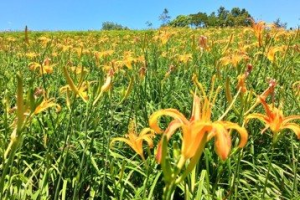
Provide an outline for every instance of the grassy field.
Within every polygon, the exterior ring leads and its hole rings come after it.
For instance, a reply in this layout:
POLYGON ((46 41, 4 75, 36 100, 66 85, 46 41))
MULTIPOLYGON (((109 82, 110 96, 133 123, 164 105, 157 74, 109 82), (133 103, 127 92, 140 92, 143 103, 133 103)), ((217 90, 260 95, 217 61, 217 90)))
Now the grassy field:
POLYGON ((62 32, 0 32, 0 117, 0 199, 183 199, 300 199, 300 124, 300 34, 299 30, 288 31, 275 28, 260 22, 248 28, 175 29, 163 28, 158 30, 134 31, 62 32))

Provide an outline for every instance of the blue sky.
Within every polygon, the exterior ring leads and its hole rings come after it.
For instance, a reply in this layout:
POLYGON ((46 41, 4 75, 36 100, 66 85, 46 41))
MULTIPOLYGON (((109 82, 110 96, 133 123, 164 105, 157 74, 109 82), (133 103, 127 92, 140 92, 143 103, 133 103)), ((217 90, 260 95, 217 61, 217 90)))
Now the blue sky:
POLYGON ((1 9, 0 16, 0 30, 23 30, 26 24, 30 30, 96 30, 101 29, 102 22, 109 21, 118 23, 133 29, 143 29, 147 28, 146 21, 152 22, 154 28, 159 27, 161 22, 158 19, 164 8, 167 8, 172 19, 181 14, 188 14, 200 12, 210 13, 217 10, 220 6, 224 6, 228 10, 234 7, 246 8, 255 20, 263 20, 268 22, 272 22, 278 18, 283 22, 287 22, 289 27, 297 27, 300 23, 300 0, 189 0, 102 0, 12 0, 1 0, 0 5, 1 9))

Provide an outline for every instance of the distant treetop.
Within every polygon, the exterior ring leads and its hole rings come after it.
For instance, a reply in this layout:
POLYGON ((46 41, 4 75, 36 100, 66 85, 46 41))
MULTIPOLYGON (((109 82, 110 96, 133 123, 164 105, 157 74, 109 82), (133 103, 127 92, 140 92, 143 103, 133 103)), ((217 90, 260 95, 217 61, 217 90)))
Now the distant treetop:
POLYGON ((112 22, 103 22, 102 25, 102 30, 129 30, 129 28, 125 26, 123 26, 119 24, 112 22))

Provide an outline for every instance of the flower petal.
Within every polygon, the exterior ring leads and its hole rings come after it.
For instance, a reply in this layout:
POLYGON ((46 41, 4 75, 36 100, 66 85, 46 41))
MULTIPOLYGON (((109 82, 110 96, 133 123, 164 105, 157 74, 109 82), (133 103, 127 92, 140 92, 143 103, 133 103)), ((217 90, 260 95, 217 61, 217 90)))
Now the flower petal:
POLYGON ((158 118, 164 115, 172 117, 175 119, 177 119, 183 124, 189 124, 190 122, 186 119, 184 115, 177 110, 175 109, 162 109, 164 110, 160 110, 152 114, 149 119, 149 124, 150 128, 154 130, 157 133, 161 133, 163 132, 160 128, 158 124, 158 118))
POLYGON ((293 120, 300 119, 300 115, 290 115, 292 116, 285 117, 282 122, 284 124, 288 122, 293 120))
MULTIPOLYGON (((169 140, 173 134, 174 134, 176 130, 182 126, 182 124, 180 120, 176 119, 174 120, 169 124, 167 129, 165 130, 164 135, 168 136, 167 137, 167 140, 169 140)), ((162 146, 162 140, 161 140, 158 145, 157 150, 156 159, 159 164, 161 161, 162 149, 161 144, 162 146)))
POLYGON ((231 140, 229 132, 225 129, 225 127, 218 123, 214 123, 213 126, 214 127, 213 132, 215 132, 215 150, 218 155, 222 160, 226 160, 228 156, 231 149, 231 140))
POLYGON ((200 98, 195 94, 194 95, 193 106, 192 111, 192 115, 190 121, 193 121, 200 120, 201 110, 200 98))
POLYGON ((246 145, 248 139, 248 135, 247 130, 243 127, 242 127, 235 123, 229 122, 223 122, 224 126, 228 129, 235 129, 240 135, 240 140, 239 147, 242 148, 246 145))
POLYGON ((265 123, 265 124, 269 124, 270 123, 269 120, 268 116, 258 113, 254 113, 249 115, 245 118, 246 123, 251 119, 257 119, 265 123))
POLYGON ((274 112, 271 111, 273 110, 271 110, 269 105, 264 101, 266 100, 261 99, 260 102, 263 106, 266 114, 269 119, 273 119, 274 117, 274 112))
POLYGON ((211 123, 195 122, 196 123, 192 123, 190 126, 184 125, 182 126, 183 132, 182 152, 183 156, 187 159, 193 157, 196 153, 198 149, 198 148, 202 141, 204 137, 204 135, 211 131, 212 129, 211 123))
POLYGON ((140 140, 145 140, 148 144, 151 149, 153 146, 153 142, 152 138, 154 135, 154 131, 152 129, 148 128, 145 128, 140 132, 139 137, 137 140, 139 141, 140 140))
POLYGON ((282 128, 283 129, 289 129, 293 131, 294 131, 298 138, 299 140, 300 138, 300 126, 298 124, 294 123, 287 123, 283 125, 282 128))
POLYGON ((67 82, 72 91, 77 95, 79 95, 86 104, 87 102, 86 96, 85 98, 82 93, 82 91, 81 93, 75 85, 69 74, 67 68, 65 67, 67 66, 63 67, 63 72, 67 82))
POLYGON ((175 133, 175 131, 183 125, 181 121, 177 119, 176 119, 172 121, 171 121, 168 126, 164 133, 166 135, 168 140, 172 137, 171 136, 175 133))
POLYGON ((143 157, 143 151, 142 146, 138 147, 135 142, 133 142, 128 139, 123 138, 119 137, 115 138, 113 138, 110 143, 111 147, 112 146, 114 142, 119 141, 124 142, 128 145, 138 154, 142 157, 143 157))
POLYGON ((53 102, 54 98, 50 98, 52 99, 44 100, 35 108, 34 114, 37 114, 42 112, 51 107, 56 107, 56 110, 59 111, 61 110, 61 108, 59 104, 53 102))

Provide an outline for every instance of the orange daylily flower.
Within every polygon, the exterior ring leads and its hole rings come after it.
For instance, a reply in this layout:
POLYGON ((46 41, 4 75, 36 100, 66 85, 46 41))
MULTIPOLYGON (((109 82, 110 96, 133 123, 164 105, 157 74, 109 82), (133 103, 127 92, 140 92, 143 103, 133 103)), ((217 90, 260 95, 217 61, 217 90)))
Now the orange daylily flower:
POLYGON ((38 64, 40 63, 34 62, 29 63, 29 69, 32 71, 36 71, 34 70, 38 69, 40 73, 40 75, 46 74, 50 74, 53 73, 53 67, 57 64, 54 64, 50 65, 50 59, 48 58, 46 58, 43 63, 43 65, 38 64))
POLYGON ((114 70, 111 68, 107 74, 107 75, 106 79, 104 83, 101 87, 100 92, 96 98, 95 99, 93 103, 94 106, 98 101, 104 92, 106 92, 111 88, 112 84, 112 79, 114 74, 114 70))
MULTIPOLYGON (((168 140, 175 133, 177 129, 182 128, 182 133, 183 135, 181 153, 185 160, 189 159, 195 155, 201 142, 203 142, 204 135, 207 134, 207 141, 204 141, 205 143, 214 137, 215 137, 215 149, 219 157, 224 160, 228 157, 231 147, 231 139, 230 134, 228 130, 233 129, 237 130, 242 138, 238 147, 244 147, 247 141, 248 137, 247 132, 245 128, 241 127, 237 124, 231 122, 218 120, 214 122, 211 121, 211 113, 219 88, 213 96, 213 90, 214 80, 213 82, 211 91, 209 97, 206 94, 200 83, 201 90, 203 97, 201 100, 195 93, 194 98, 191 118, 189 120, 181 113, 175 109, 166 109, 160 110, 154 113, 150 117, 149 122, 150 128, 152 128, 155 132, 160 133, 164 132, 168 140), (165 131, 162 131, 158 125, 158 118, 164 115, 169 116, 175 119, 170 123, 165 131)), ((157 159, 160 163, 162 153, 161 146, 161 142, 158 147, 157 159)))
POLYGON ((79 83, 79 84, 77 87, 74 83, 68 72, 67 68, 65 67, 64 66, 63 71, 64 75, 68 84, 60 89, 60 92, 66 92, 68 88, 69 89, 72 90, 76 95, 80 96, 85 103, 87 103, 88 99, 88 96, 86 91, 88 87, 88 83, 79 83))
POLYGON ((260 95, 258 95, 258 96, 255 103, 251 107, 245 114, 245 115, 249 114, 250 110, 251 111, 258 105, 263 101, 267 101, 266 100, 269 95, 273 95, 274 93, 275 88, 276 84, 276 80, 274 79, 270 79, 269 82, 269 87, 260 95))
POLYGON ((42 36, 38 38, 38 41, 44 43, 46 43, 52 40, 44 36, 42 36))
POLYGON ((289 129, 293 131, 294 131, 298 138, 299 140, 300 138, 300 127, 299 125, 295 123, 291 123, 290 121, 298 119, 300 119, 300 115, 293 115, 286 117, 284 117, 282 110, 279 108, 277 108, 273 105, 271 105, 267 104, 265 100, 261 99, 260 101, 261 103, 264 108, 266 115, 260 114, 262 113, 256 113, 250 114, 245 118, 246 122, 247 122, 251 119, 257 119, 263 122, 263 124, 264 122, 266 127, 262 130, 262 133, 269 128, 270 128, 274 135, 275 141, 281 130, 285 129, 289 129))
POLYGON ((28 57, 30 59, 31 59, 35 58, 39 55, 34 52, 29 52, 25 54, 27 58, 28 57))
POLYGON ((281 52, 285 51, 287 47, 285 46, 281 46, 279 47, 270 47, 269 50, 266 55, 269 60, 273 63, 275 60, 275 56, 276 52, 281 52))
POLYGON ((259 46, 260 47, 262 46, 263 32, 265 28, 266 24, 264 21, 260 21, 256 23, 255 22, 253 19, 250 19, 252 23, 252 27, 255 35, 258 40, 259 46))
POLYGON ((267 24, 263 21, 260 21, 256 23, 253 19, 250 19, 250 20, 252 24, 252 29, 255 35, 258 40, 258 44, 260 48, 261 47, 263 42, 263 33, 266 27, 273 28, 274 26, 274 24, 267 24))
POLYGON ((159 32, 158 35, 154 36, 154 40, 157 41, 161 40, 160 41, 163 46, 164 45, 168 42, 171 37, 172 35, 173 37, 173 33, 167 32, 167 30, 166 28, 163 32, 159 32))
POLYGON ((240 89, 241 93, 246 93, 247 91, 246 83, 245 83, 247 78, 250 74, 253 68, 253 67, 250 63, 249 65, 248 63, 247 68, 244 73, 238 76, 237 79, 238 80, 237 89, 240 89))
POLYGON ((222 57, 219 61, 222 66, 227 66, 225 65, 231 64, 235 67, 237 67, 239 63, 243 60, 249 60, 249 57, 245 54, 247 53, 241 52, 237 53, 234 53, 234 54, 222 57))
POLYGON ((246 78, 247 78, 246 74, 241 74, 243 75, 239 75, 238 78, 237 76, 238 82, 237 88, 240 89, 241 89, 242 94, 243 93, 247 92, 247 88, 245 82, 246 78))
POLYGON ((184 63, 185 64, 192 59, 192 54, 189 53, 189 54, 178 55, 178 61, 184 63))
POLYGON ((72 69, 70 70, 76 74, 76 75, 80 74, 84 74, 84 75, 88 73, 90 71, 85 68, 81 66, 73 66, 69 68, 72 69))
POLYGON ((42 102, 35 108, 34 113, 35 114, 41 113, 42 112, 51 107, 56 107, 56 111, 59 112, 61 109, 60 105, 56 103, 54 103, 54 98, 46 99, 45 97, 42 102))
MULTIPOLYGON (((82 98, 85 102, 88 101, 89 98, 87 93, 86 91, 88 87, 88 83, 83 83, 78 87, 76 87, 76 88, 78 92, 78 95, 75 91, 76 96, 78 96, 82 98)), ((68 91, 72 91, 71 87, 70 85, 66 85, 60 88, 60 93, 66 93, 68 91)))
POLYGON ((103 59, 113 54, 114 52, 114 50, 105 50, 107 51, 98 52, 100 51, 95 51, 93 52, 96 60, 97 65, 99 64, 99 60, 102 59, 103 59))
POLYGON ((209 48, 207 40, 208 40, 206 36, 201 35, 199 38, 199 41, 198 41, 201 51, 205 50, 209 50, 209 48))
POLYGON ((145 160, 143 153, 143 141, 145 140, 148 144, 150 148, 153 148, 153 142, 152 138, 154 137, 154 131, 149 128, 145 128, 138 134, 136 131, 136 126, 134 122, 132 121, 131 121, 128 129, 129 133, 126 136, 129 138, 116 137, 118 138, 113 138, 110 144, 111 146, 114 142, 119 141, 124 142, 130 146, 136 153, 140 155, 143 160, 145 160))

